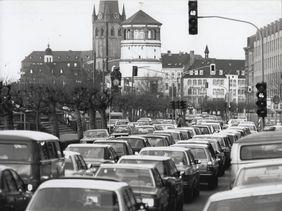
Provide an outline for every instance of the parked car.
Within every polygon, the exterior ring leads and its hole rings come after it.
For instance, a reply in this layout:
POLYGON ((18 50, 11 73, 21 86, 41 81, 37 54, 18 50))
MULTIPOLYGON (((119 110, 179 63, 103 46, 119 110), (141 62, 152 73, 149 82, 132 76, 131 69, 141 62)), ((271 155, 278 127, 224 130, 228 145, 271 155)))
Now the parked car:
POLYGON ((74 177, 72 178, 67 178, 55 179, 44 182, 35 193, 26 210, 27 211, 47 211, 74 211, 107 210, 117 210, 121 211, 132 210, 144 210, 145 206, 144 203, 137 202, 134 194, 131 188, 126 183, 107 179, 103 179, 74 177))
POLYGON ((30 191, 28 189, 27 185, 25 185, 22 179, 18 174, 16 171, 9 167, 2 165, 0 165, 0 210, 2 211, 6 211, 17 210, 15 211, 25 210, 26 207, 32 195, 30 191))
POLYGON ((252 134, 242 138, 233 144, 231 152, 231 172, 230 170, 231 178, 232 182, 235 178, 236 174, 240 168, 244 165, 249 163, 253 163, 265 161, 278 161, 282 162, 282 131, 273 131, 270 136, 268 132, 261 132, 252 134))
POLYGON ((95 176, 97 177, 117 179, 122 181, 128 183, 133 190, 136 197, 144 203, 148 204, 150 210, 154 210, 159 211, 168 210, 171 202, 169 202, 169 189, 171 184, 167 183, 162 179, 160 174, 156 167, 153 165, 146 164, 148 165, 124 164, 102 164, 98 170, 95 176))
POLYGON ((174 161, 181 176, 183 181, 185 198, 191 200, 199 196, 200 190, 200 177, 198 165, 199 164, 198 160, 195 160, 192 153, 189 149, 187 149, 180 147, 148 147, 142 149, 139 154, 143 156, 148 156, 146 155, 155 156, 162 156, 169 157, 174 161))
POLYGON ((174 201, 174 205, 169 209, 172 210, 183 210, 184 195, 183 188, 183 184, 182 180, 180 176, 180 172, 178 171, 176 166, 174 162, 171 158, 167 157, 155 156, 145 156, 133 155, 129 156, 123 156, 119 159, 118 163, 137 164, 155 164, 159 172, 163 179, 172 184, 169 193, 170 197, 169 201, 174 201))
POLYGON ((93 173, 97 170, 101 163, 114 163, 118 161, 118 156, 114 149, 109 145, 91 144, 70 144, 66 149, 65 151, 71 151, 80 153, 81 155, 84 159, 88 166, 89 169, 90 167, 93 173))
POLYGON ((282 178, 281 174, 282 170, 282 165, 281 161, 276 162, 270 161, 264 161, 266 162, 247 164, 241 167, 237 174, 234 182, 232 185, 233 188, 244 188, 252 186, 256 186, 268 184, 274 184, 281 183, 282 185, 282 178))
POLYGON ((82 143, 92 143, 97 140, 105 140, 110 137, 110 136, 107 130, 105 129, 90 129, 92 130, 87 130, 84 132, 83 137, 80 141, 82 143))
POLYGON ((134 154, 138 154, 141 149, 145 147, 151 146, 147 139, 147 138, 140 136, 136 136, 132 135, 132 136, 119 137, 115 138, 118 140, 122 140, 127 141, 130 145, 132 149, 134 154))
POLYGON ((22 130, 2 130, 0 133, 0 165, 4 165, 10 167, 18 172, 18 173, 22 178, 25 184, 29 186, 33 191, 38 187, 40 183, 52 177, 54 178, 59 177, 64 175, 64 157, 62 153, 58 138, 57 137, 47 133, 34 131, 22 130))
POLYGON ((218 180, 219 164, 217 160, 212 155, 208 146, 204 144, 187 144, 183 145, 183 146, 190 149, 193 154, 193 155, 196 160, 200 160, 202 162, 199 164, 200 178, 200 182, 206 184, 206 182, 211 189, 212 189, 216 188, 218 184, 218 180))
POLYGON ((203 210, 204 211, 219 211, 223 210, 234 211, 242 210, 253 211, 264 211, 268 210, 275 211, 280 211, 282 206, 282 184, 280 183, 278 184, 264 185, 252 186, 252 187, 233 190, 219 192, 214 194, 210 196, 203 210))
POLYGON ((65 159, 65 176, 79 175, 83 175, 87 173, 86 172, 88 168, 86 163, 83 158, 79 153, 75 152, 68 151, 64 151, 65 159))
POLYGON ((99 144, 108 145, 112 146, 116 153, 117 153, 118 157, 119 158, 124 155, 133 155, 133 151, 130 145, 127 141, 111 139, 105 141, 103 140, 99 141, 99 140, 94 142, 94 144, 99 144))

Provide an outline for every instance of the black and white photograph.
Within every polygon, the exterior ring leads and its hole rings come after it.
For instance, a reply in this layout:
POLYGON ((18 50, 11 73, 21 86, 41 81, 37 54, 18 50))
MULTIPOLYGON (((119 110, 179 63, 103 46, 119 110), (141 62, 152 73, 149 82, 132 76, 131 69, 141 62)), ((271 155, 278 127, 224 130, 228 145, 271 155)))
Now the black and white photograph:
POLYGON ((0 0, 0 211, 282 211, 282 0, 0 0))

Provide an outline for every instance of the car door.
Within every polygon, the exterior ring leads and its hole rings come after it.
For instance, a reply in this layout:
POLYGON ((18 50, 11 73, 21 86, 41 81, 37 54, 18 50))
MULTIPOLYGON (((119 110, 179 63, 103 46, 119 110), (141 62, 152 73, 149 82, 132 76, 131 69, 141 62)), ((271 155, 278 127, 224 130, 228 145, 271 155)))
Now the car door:
POLYGON ((18 193, 17 198, 17 203, 19 207, 19 210, 21 210, 25 209, 32 195, 26 192, 26 188, 24 183, 20 176, 18 175, 16 171, 12 170, 10 170, 14 179, 16 183, 18 193))
POLYGON ((3 185, 6 197, 6 210, 8 211, 12 210, 13 211, 18 211, 26 209, 23 207, 18 199, 19 197, 19 193, 16 182, 10 170, 9 171, 8 169, 3 171, 2 176, 3 185))

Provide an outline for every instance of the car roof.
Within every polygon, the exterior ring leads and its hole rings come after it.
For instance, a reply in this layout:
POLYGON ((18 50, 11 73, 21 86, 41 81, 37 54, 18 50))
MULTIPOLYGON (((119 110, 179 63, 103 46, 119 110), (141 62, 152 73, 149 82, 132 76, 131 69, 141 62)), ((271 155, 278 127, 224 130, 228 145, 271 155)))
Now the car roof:
POLYGON ((124 182, 110 181, 105 180, 101 179, 83 178, 61 178, 59 179, 52 179, 42 183, 39 187, 38 189, 49 188, 83 188, 92 189, 110 190, 115 191, 119 189, 124 187, 128 187, 128 184, 124 182))
POLYGON ((68 147, 80 147, 95 148, 101 147, 105 148, 110 146, 111 145, 96 144, 69 144, 68 147))
MULTIPOLYGON (((203 143, 188 143, 184 145, 189 145, 190 148, 190 146, 192 147, 196 146, 194 147, 201 147, 206 148, 209 146, 205 143, 201 144, 203 143)), ((174 146, 178 146, 177 142, 174 146)))
POLYGON ((136 139, 140 139, 145 140, 145 137, 140 136, 143 135, 141 133, 139 137, 138 135, 123 136, 116 137, 116 139, 123 139, 121 138, 127 139, 131 139, 129 138, 136 139))
POLYGON ((105 163, 107 164, 102 164, 101 163, 100 168, 104 167, 105 168, 123 168, 138 169, 150 169, 155 168, 156 165, 154 164, 137 164, 139 165, 133 164, 129 164, 125 163, 119 164, 120 163, 111 164, 105 163))
POLYGON ((266 142, 266 143, 270 141, 278 141, 282 142, 282 131, 275 131, 271 132, 271 136, 268 131, 264 131, 262 132, 250 134, 236 141, 236 143, 257 143, 266 142))
POLYGON ((48 133, 36 131, 22 130, 1 130, 0 133, 0 139, 11 140, 29 140, 40 141, 59 140, 58 137, 48 133))
POLYGON ((282 193, 282 184, 276 183, 275 184, 271 184, 254 186, 246 188, 241 188, 243 189, 238 188, 226 191, 219 192, 214 194, 211 197, 210 195, 209 201, 214 202, 214 201, 218 201, 230 199, 241 198, 251 196, 267 195, 270 194, 282 193))
POLYGON ((134 159, 143 160, 154 160, 161 161, 168 160, 172 159, 170 157, 158 156, 142 155, 125 155, 123 156, 119 159, 123 159, 136 160, 134 159))
POLYGON ((128 142, 123 140, 110 139, 108 140, 97 140, 96 139, 95 144, 98 143, 104 143, 102 144, 107 143, 119 143, 128 144, 128 142))
POLYGON ((182 140, 177 142, 176 144, 191 144, 196 143, 205 144, 209 144, 209 143, 208 139, 192 139, 188 140, 182 140))
POLYGON ((164 146, 162 147, 146 147, 142 149, 140 150, 142 151, 151 150, 155 150, 162 151, 160 150, 173 151, 183 151, 181 152, 186 151, 188 150, 182 147, 170 147, 164 146))

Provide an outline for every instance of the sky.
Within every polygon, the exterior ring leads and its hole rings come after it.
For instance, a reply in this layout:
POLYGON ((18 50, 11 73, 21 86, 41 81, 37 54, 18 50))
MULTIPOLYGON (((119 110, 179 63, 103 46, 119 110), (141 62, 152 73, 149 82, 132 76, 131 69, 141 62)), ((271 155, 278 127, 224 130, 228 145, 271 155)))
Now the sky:
MULTIPOLYGON (((99 0, 0 0, 0 79, 3 77, 11 81, 19 78, 21 61, 33 51, 44 51, 47 47, 48 42, 53 51, 76 50, 91 50, 92 42, 92 14, 94 3, 95 5, 97 14, 99 6, 99 0)), ((204 56, 204 49, 207 44, 210 52, 209 57, 220 59, 244 59, 244 52, 243 48, 247 46, 247 37, 255 34, 256 30, 252 25, 222 19, 206 18, 198 20, 198 35, 188 35, 188 0, 119 0, 119 9, 121 14, 122 6, 125 5, 126 17, 128 18, 141 9, 156 20, 162 23, 161 32, 162 52, 165 53, 169 50, 173 53, 194 51, 195 53, 204 56)), ((221 16, 238 19, 251 22, 260 28, 265 26, 270 23, 281 18, 281 4, 282 0, 198 0, 198 16, 221 16)))

